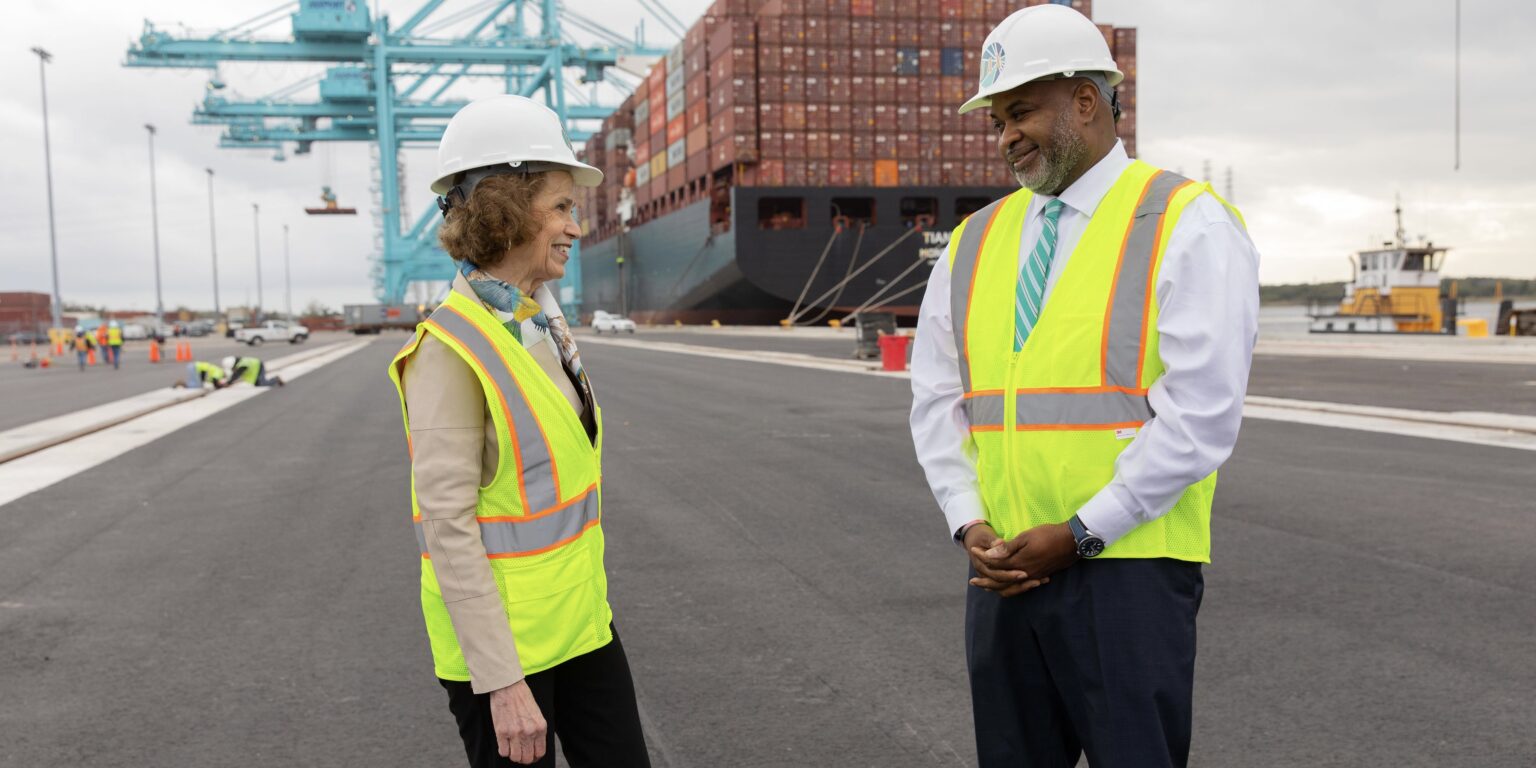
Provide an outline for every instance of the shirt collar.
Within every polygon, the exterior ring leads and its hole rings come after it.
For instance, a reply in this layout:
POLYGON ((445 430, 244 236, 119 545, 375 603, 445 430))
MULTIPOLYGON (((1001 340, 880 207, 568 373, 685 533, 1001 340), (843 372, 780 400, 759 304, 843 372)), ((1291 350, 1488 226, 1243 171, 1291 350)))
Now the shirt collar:
POLYGON ((1125 150, 1122 142, 1118 140, 1107 154, 1058 196, 1064 205, 1086 216, 1092 217, 1098 204, 1113 186, 1124 171, 1132 162, 1125 150))

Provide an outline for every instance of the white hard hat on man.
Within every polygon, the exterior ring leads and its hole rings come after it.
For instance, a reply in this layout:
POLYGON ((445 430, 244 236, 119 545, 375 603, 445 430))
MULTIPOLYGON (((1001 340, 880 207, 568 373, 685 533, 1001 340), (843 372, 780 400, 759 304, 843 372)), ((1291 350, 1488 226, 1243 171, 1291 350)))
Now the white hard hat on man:
POLYGON ((454 179, 461 173, 467 174, 458 184, 466 198, 481 178, 502 173, 537 173, 554 170, 570 172, 576 186, 593 187, 601 184, 603 177, 601 170, 578 161, 558 115, 542 104, 522 96, 503 94, 476 99, 459 110, 445 128, 438 150, 438 172, 431 188, 435 194, 447 196, 456 185, 454 179))
POLYGON ((1124 79, 1101 32, 1087 17, 1065 5, 1046 4, 1024 8, 1012 14, 994 28, 983 44, 978 91, 957 110, 962 114, 989 107, 993 97, 1037 80, 1070 77, 1088 77, 1100 83, 1101 90, 1111 89, 1124 79))

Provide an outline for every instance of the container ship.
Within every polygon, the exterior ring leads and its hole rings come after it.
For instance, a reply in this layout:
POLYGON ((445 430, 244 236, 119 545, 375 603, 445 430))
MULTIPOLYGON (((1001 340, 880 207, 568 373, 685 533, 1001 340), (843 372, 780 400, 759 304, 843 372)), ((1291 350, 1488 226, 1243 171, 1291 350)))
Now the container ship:
MULTIPOLYGON (((585 193, 580 261, 584 310, 618 311, 644 323, 816 323, 874 310, 914 318, 932 263, 944 253, 951 231, 965 216, 1018 187, 997 154, 987 113, 955 114, 978 81, 980 47, 993 27, 1020 7, 1048 1, 942 0, 933 5, 881 0, 718 0, 590 138, 582 151, 584 160, 602 169, 610 182, 585 193)), ((1122 109, 1119 131, 1129 153, 1135 154, 1136 29, 1100 25, 1125 79, 1117 90, 1122 109)), ((1091 17, 1091 0, 1064 3, 1091 17)))

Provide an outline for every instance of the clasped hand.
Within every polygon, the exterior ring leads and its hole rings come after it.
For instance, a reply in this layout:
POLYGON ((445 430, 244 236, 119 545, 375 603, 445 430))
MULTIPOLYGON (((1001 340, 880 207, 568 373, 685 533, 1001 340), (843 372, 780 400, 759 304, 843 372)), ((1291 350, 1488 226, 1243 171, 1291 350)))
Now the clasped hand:
POLYGON ((1075 540, 1066 524, 1041 525, 1027 530, 1010 540, 1001 539, 987 523, 980 523, 966 531, 964 544, 976 574, 968 583, 1009 598, 1048 583, 1051 575, 1073 564, 1078 558, 1075 540))

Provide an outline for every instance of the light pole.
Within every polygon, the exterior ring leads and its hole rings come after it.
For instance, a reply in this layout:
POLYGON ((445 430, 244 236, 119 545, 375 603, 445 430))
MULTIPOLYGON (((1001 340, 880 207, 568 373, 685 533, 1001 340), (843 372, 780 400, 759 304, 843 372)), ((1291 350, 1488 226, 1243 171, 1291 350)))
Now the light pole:
POLYGON ((257 299, 251 320, 253 323, 261 321, 261 308, 263 304, 262 275, 260 256, 259 221, 259 204, 252 202, 254 228, 257 299))
POLYGON ((283 233, 285 284, 285 303, 287 319, 291 322, 294 320, 291 297, 291 275, 289 263, 289 225, 285 223, 283 226, 283 233))
POLYGON ((165 322, 161 281, 158 224, 157 192, 154 149, 154 137, 157 129, 151 124, 144 124, 148 134, 151 180, 152 226, 153 233, 156 298, 156 327, 165 322))
POLYGON ((212 256, 215 321, 216 324, 221 323, 223 318, 220 306, 217 261, 216 233, 215 224, 213 189, 214 170, 210 168, 205 168, 208 181, 211 252, 212 256))
POLYGON ((45 152, 45 165, 47 180, 47 191, 53 295, 51 304, 52 324, 54 328, 62 327, 61 314, 61 296, 59 287, 53 195, 53 189, 51 173, 51 152, 46 95, 46 65, 52 58, 50 53, 40 47, 34 47, 30 50, 40 58, 40 80, 42 87, 42 110, 44 126, 45 152))

